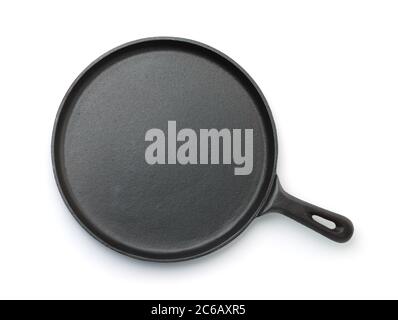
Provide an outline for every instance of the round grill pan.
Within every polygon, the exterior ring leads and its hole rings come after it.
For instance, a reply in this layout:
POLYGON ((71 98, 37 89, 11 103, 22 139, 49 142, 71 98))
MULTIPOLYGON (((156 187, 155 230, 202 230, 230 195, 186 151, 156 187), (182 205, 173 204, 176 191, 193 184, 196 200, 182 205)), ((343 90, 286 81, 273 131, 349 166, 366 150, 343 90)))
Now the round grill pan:
POLYGON ((215 49, 194 41, 177 38, 151 38, 128 43, 105 54, 90 65, 73 83, 62 102, 55 121, 52 145, 53 168, 59 189, 68 208, 80 224, 93 236, 107 246, 128 256, 155 261, 177 261, 198 257, 218 249, 239 235, 254 218, 270 211, 276 211, 288 216, 335 241, 346 242, 353 233, 353 225, 347 218, 304 202, 289 195, 281 187, 276 175, 277 143, 275 127, 269 107, 259 88, 245 71, 231 59, 215 49), (333 227, 326 226, 320 219, 326 219, 333 227))

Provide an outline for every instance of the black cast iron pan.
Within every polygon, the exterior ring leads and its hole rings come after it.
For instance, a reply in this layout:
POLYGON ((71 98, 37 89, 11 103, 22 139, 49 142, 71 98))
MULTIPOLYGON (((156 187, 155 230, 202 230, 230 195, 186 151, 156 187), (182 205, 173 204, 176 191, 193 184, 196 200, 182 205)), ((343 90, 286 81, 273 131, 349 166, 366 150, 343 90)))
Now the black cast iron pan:
POLYGON ((128 256, 155 261, 176 261, 198 257, 218 249, 239 235, 254 218, 270 211, 276 211, 288 216, 337 242, 345 242, 352 236, 353 226, 347 218, 304 202, 289 195, 281 188, 276 174, 277 144, 275 127, 269 107, 259 88, 242 68, 222 53, 201 43, 179 38, 151 38, 128 43, 105 54, 89 66, 74 82, 63 100, 56 118, 53 135, 52 150, 53 167, 57 183, 64 200, 73 215, 86 230, 105 245, 128 256), (334 229, 318 221, 320 217, 334 223, 334 229))

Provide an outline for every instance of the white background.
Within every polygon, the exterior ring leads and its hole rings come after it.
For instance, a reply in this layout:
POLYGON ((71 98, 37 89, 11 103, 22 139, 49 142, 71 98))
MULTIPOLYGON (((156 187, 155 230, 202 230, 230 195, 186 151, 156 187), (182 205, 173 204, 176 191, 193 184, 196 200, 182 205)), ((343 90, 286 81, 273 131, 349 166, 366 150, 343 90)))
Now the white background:
POLYGON ((398 1, 263 1, 96 1, 5 1, 0 4, 0 164, 0 298, 71 298, 186 299, 369 298, 398 298, 398 211, 397 207, 398 153, 398 1), (271 214, 258 219, 237 239, 217 252, 197 260, 182 263, 164 264, 149 263, 127 258, 104 247, 87 234, 70 215, 60 197, 52 175, 50 152, 52 125, 60 102, 72 81, 90 62, 109 49, 129 41, 150 36, 179 36, 201 41, 226 53, 246 69, 260 86, 272 109, 278 131, 279 145, 279 175, 286 190, 301 198, 350 217, 357 229, 353 238, 348 244, 337 244, 280 215, 271 214))

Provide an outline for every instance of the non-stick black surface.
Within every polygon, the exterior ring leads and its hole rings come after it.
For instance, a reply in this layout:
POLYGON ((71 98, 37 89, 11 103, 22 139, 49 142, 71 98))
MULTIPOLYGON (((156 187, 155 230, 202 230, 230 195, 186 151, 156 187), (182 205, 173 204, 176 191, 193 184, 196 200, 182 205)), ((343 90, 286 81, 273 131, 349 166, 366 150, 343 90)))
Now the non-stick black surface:
MULTIPOLYGON (((266 102, 259 89, 244 71, 231 60, 215 50, 192 41, 172 38, 158 38, 137 41, 118 48, 101 57, 82 73, 69 90, 59 110, 53 136, 53 161, 56 178, 63 197, 74 216, 91 234, 108 246, 128 255, 145 259, 164 261, 182 260, 202 255, 219 247, 238 235, 253 218, 272 207, 269 194, 275 191, 276 179, 275 172, 277 151, 276 138, 272 117, 266 102), (166 157, 167 161, 168 127, 173 122, 177 131, 188 127, 197 133, 199 145, 200 129, 253 129, 253 169, 249 175, 235 175, 235 164, 166 164, 148 164, 144 155, 149 142, 144 140, 147 131, 154 128, 162 129, 166 137, 166 157)), ((324 227, 315 223, 314 229, 324 227)), ((177 148, 184 142, 176 141, 177 148)), ((323 231, 331 238, 328 229, 323 231)))

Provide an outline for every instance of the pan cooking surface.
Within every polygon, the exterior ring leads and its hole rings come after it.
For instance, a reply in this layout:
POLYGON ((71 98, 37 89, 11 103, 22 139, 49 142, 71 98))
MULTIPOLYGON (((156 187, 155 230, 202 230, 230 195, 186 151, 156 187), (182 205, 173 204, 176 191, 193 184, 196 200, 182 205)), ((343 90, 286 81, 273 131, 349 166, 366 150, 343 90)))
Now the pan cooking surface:
MULTIPOLYGON (((183 259, 205 253, 223 244, 241 231, 256 214, 261 202, 265 198, 273 173, 276 154, 272 123, 265 102, 243 71, 231 61, 213 50, 192 42, 168 39, 154 39, 129 44, 115 50, 98 60, 78 78, 63 101, 56 124, 53 143, 53 158, 57 181, 65 200, 76 218, 97 238, 109 246, 128 255, 157 260, 183 259), (211 164, 212 146, 209 142, 207 165, 203 153, 206 144, 201 137, 201 129, 228 129, 224 133, 231 138, 230 161, 220 142, 218 163, 211 164), (246 129, 252 129, 252 170, 248 160, 242 174, 236 174, 244 165, 234 162, 234 148, 241 147, 241 153, 248 149, 244 141, 246 129), (186 140, 178 142, 176 136, 184 129, 195 139, 197 154, 189 153, 191 163, 185 163, 187 158, 177 156, 178 149, 186 140), (164 157, 161 150, 153 153, 146 150, 154 141, 146 140, 153 132, 164 136, 164 157), (160 163, 148 164, 146 152, 160 163), (242 139, 240 144, 234 140, 238 135, 242 139)), ((185 157, 188 151, 181 150, 180 155, 185 157)))

